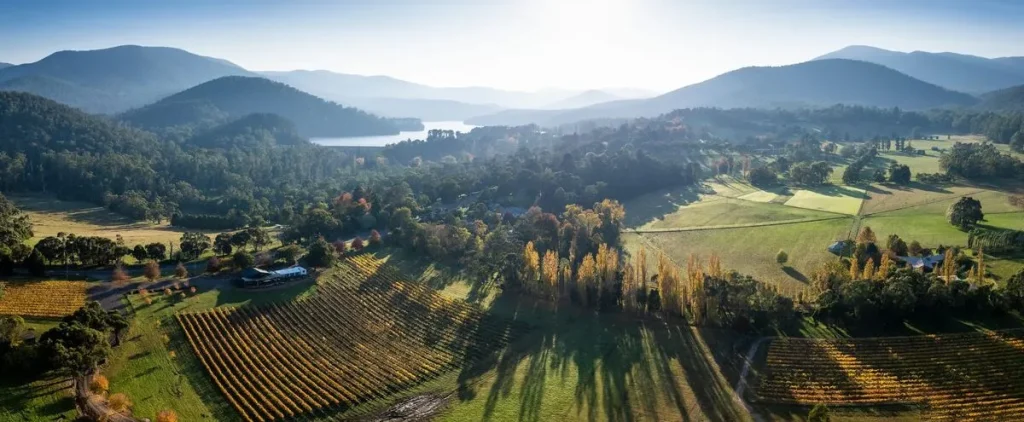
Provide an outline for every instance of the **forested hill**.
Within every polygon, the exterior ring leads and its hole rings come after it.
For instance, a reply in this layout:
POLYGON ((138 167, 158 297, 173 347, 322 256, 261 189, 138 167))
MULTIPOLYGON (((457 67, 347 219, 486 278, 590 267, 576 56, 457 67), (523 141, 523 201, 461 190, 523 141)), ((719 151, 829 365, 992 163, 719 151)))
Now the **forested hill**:
POLYGON ((954 90, 972 93, 979 93, 1001 89, 1016 85, 1024 84, 1024 67, 1017 65, 1024 58, 1012 57, 993 59, 977 56, 945 52, 939 53, 916 51, 907 53, 882 49, 868 46, 850 46, 822 56, 816 59, 847 59, 864 61, 883 65, 921 80, 954 90))
POLYGON ((254 113, 216 127, 193 137, 189 142, 190 145, 205 148, 249 148, 263 146, 281 146, 304 145, 310 142, 298 135, 294 123, 278 115, 261 113, 254 113))
POLYGON ((486 116, 469 120, 470 124, 520 124, 531 122, 543 125, 566 124, 594 118, 619 118, 652 117, 678 109, 699 107, 738 108, 799 108, 840 104, 880 107, 899 107, 903 109, 919 110, 947 106, 970 106, 977 102, 977 98, 921 81, 880 65, 859 61, 834 59, 814 61, 779 67, 751 67, 735 70, 697 84, 690 85, 651 99, 613 102, 562 112, 541 111, 531 114, 520 111, 514 115, 516 121, 504 122, 501 115, 486 116))
POLYGON ((147 104, 179 91, 216 78, 232 75, 251 75, 248 71, 227 61, 193 54, 183 50, 163 47, 119 46, 107 49, 86 51, 62 51, 54 53, 39 61, 0 69, 0 90, 17 90, 37 94, 94 113, 114 113, 147 104))
POLYGON ((306 137, 336 137, 398 134, 399 130, 393 122, 354 108, 346 107, 324 100, 281 83, 262 78, 231 76, 210 81, 173 95, 150 105, 124 113, 120 118, 138 127, 153 129, 186 124, 207 118, 216 119, 218 112, 231 118, 235 118, 254 113, 269 113, 279 115, 293 122, 299 134, 306 137))
POLYGON ((986 110, 999 111, 1024 111, 1024 85, 1021 85, 987 93, 981 96, 982 101, 979 103, 978 108, 986 110))

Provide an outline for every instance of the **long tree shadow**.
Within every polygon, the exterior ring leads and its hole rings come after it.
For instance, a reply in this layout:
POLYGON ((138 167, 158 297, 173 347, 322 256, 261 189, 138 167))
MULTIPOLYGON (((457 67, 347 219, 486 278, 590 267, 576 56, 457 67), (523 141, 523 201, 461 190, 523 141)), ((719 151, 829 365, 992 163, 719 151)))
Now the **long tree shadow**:
POLYGON ((591 310, 564 304, 538 303, 528 298, 518 298, 510 294, 497 299, 492 309, 496 313, 511 315, 534 326, 531 332, 490 359, 465 366, 459 376, 458 401, 483 400, 481 420, 506 420, 512 418, 531 422, 553 419, 626 421, 643 420, 692 420, 737 421, 750 419, 742 405, 735 400, 728 382, 722 374, 710 348, 718 346, 732 351, 731 345, 706 344, 697 330, 677 322, 667 323, 658 319, 645 319, 623 314, 599 314, 591 310), (561 393, 571 389, 571 396, 561 393))

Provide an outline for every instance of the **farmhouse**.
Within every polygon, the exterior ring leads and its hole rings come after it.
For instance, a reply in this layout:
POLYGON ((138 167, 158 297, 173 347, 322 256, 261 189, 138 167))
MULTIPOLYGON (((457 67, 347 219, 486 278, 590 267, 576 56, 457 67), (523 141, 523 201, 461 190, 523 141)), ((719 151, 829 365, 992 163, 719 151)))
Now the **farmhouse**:
POLYGON ((269 271, 253 267, 243 271, 239 280, 242 287, 256 287, 283 282, 292 279, 304 277, 308 275, 308 271, 304 268, 300 266, 296 266, 277 270, 269 271))
POLYGON ((898 259, 906 263, 914 269, 921 269, 929 271, 933 269, 937 265, 942 264, 945 255, 937 254, 925 257, 901 256, 897 256, 898 259))

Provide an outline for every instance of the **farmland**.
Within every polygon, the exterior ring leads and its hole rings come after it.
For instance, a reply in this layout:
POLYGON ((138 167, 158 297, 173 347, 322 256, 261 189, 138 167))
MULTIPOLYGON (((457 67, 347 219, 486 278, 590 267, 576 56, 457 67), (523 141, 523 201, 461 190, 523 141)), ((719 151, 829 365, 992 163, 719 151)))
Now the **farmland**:
POLYGON ((45 318, 59 318, 70 314, 85 304, 86 297, 87 283, 71 281, 24 281, 22 282, 0 282, 0 290, 4 291, 0 299, 0 315, 14 315, 26 317, 45 318))
POLYGON ((1010 330, 922 336, 829 340, 779 338, 771 341, 757 395, 758 402, 774 404, 887 405, 923 405, 930 419, 947 420, 996 420, 1019 416, 1024 410, 1024 373, 1017 363, 1024 355, 1024 330, 1010 330))
POLYGON ((21 195, 8 198, 29 216, 33 225, 33 237, 30 244, 49 236, 56 236, 59 232, 72 233, 78 236, 96 236, 114 239, 120 234, 127 245, 144 244, 157 242, 166 244, 179 241, 182 231, 171 227, 166 220, 159 224, 148 222, 133 221, 94 204, 74 201, 63 201, 52 197, 39 195, 21 195))
POLYGON ((519 330, 499 319, 487 318, 464 303, 444 299, 420 285, 401 282, 397 274, 364 257, 344 263, 334 276, 321 281, 317 295, 298 302, 257 308, 219 309, 207 312, 178 314, 178 319, 191 345, 218 386, 245 420, 274 420, 293 417, 324 408, 349 408, 369 400, 382 398, 441 374, 466 361, 479 357, 493 347, 499 347, 519 330))

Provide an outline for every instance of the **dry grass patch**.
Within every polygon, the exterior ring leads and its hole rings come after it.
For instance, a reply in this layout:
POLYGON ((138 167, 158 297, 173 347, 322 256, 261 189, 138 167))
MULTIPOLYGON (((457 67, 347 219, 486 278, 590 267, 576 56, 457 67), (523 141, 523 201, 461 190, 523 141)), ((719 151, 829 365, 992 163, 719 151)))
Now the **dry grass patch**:
POLYGON ((976 187, 964 186, 951 186, 933 187, 915 183, 910 186, 902 187, 887 185, 873 185, 867 192, 861 213, 867 215, 939 203, 936 207, 942 207, 942 212, 945 212, 945 207, 960 197, 977 194, 980 189, 976 187))
POLYGON ((810 209, 842 214, 853 215, 858 213, 864 198, 865 190, 846 186, 827 186, 821 188, 797 190, 791 199, 785 202, 787 206, 810 209))
POLYGON ((78 236, 96 236, 114 239, 120 234, 127 245, 144 244, 155 242, 165 243, 178 242, 183 231, 176 228, 172 228, 167 221, 160 224, 149 222, 134 221, 91 203, 58 200, 49 196, 31 195, 9 197, 17 206, 28 214, 33 224, 34 237, 29 241, 33 244, 44 237, 55 236, 60 232, 73 233, 78 236))

